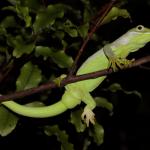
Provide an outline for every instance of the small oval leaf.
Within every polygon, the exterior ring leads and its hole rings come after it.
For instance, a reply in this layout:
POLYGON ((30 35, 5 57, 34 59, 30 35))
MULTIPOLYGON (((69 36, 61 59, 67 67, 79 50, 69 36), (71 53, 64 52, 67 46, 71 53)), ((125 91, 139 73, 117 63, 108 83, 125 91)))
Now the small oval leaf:
POLYGON ((34 30, 35 32, 39 32, 42 29, 48 26, 50 26, 54 24, 55 23, 55 19, 58 18, 62 18, 64 16, 64 12, 63 5, 55 4, 57 5, 50 5, 45 9, 42 10, 37 14, 36 19, 33 25, 34 30))
POLYGON ((94 141, 97 145, 101 145, 103 143, 104 137, 104 128, 102 127, 103 126, 97 123, 93 126, 93 130, 90 130, 89 133, 90 136, 93 137, 94 141))
POLYGON ((71 57, 66 54, 65 53, 62 49, 61 51, 59 51, 55 53, 53 53, 52 58, 55 63, 61 68, 67 68, 71 67, 71 66, 73 62, 73 61, 72 57, 71 57))
POLYGON ((45 134, 49 136, 55 135, 56 136, 58 141, 61 142, 61 150, 74 150, 73 145, 73 144, 68 141, 68 133, 67 135, 66 131, 62 130, 60 130, 58 125, 53 125, 55 126, 45 126, 44 131, 45 134))
POLYGON ((30 62, 26 63, 21 69, 21 72, 16 82, 16 85, 17 91, 31 88, 36 87, 40 82, 42 78, 41 71, 38 67, 37 65, 34 65, 30 62))
POLYGON ((96 97, 94 98, 96 103, 96 104, 98 107, 102 107, 108 109, 111 113, 113 109, 113 107, 112 103, 110 103, 106 98, 100 97, 96 97))
POLYGON ((84 110, 79 109, 81 110, 78 110, 71 112, 71 117, 70 121, 75 127, 77 132, 84 132, 86 128, 86 124, 83 123, 81 119, 81 115, 83 111, 84 110))
POLYGON ((18 120, 18 118, 12 113, 4 107, 1 105, 0 108, 0 135, 2 136, 6 136, 12 132, 15 128, 17 124, 18 120))

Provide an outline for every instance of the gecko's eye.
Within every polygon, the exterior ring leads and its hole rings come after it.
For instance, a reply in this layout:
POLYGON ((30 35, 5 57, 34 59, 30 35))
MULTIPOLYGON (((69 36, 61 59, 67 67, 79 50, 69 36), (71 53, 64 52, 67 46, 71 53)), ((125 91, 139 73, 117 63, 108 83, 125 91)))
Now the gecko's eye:
POLYGON ((143 31, 144 30, 144 26, 143 25, 139 25, 136 27, 137 31, 143 31))

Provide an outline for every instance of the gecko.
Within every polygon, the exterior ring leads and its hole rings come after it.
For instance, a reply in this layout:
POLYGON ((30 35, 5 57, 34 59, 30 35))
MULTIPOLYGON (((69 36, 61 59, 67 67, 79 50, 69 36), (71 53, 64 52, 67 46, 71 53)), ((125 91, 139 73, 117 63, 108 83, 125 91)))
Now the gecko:
MULTIPOLYGON (((60 101, 48 106, 34 107, 22 105, 12 100, 11 101, 3 102, 2 104, 12 111, 18 114, 29 117, 38 118, 44 118, 49 117, 56 116, 64 112, 68 109, 72 109, 78 105, 82 102, 84 102, 86 106, 85 107, 82 114, 81 113, 81 117, 88 127, 90 123, 93 124, 95 123, 95 115, 93 111, 93 110, 96 106, 96 104, 93 97, 92 98, 91 92, 99 86, 106 77, 107 76, 101 76, 103 77, 98 77, 94 79, 90 79, 76 82, 75 83, 71 83, 65 86, 65 91, 60 101)), ((150 29, 145 27, 142 25, 138 25, 138 26, 131 29, 124 34, 113 42, 106 45, 88 58, 87 59, 79 68, 76 74, 79 75, 85 74, 101 70, 108 68, 112 66, 114 70, 117 66, 121 68, 122 67, 129 65, 132 61, 133 60, 127 60, 126 57, 131 53, 137 51, 141 48, 145 46, 150 40, 150 29)))

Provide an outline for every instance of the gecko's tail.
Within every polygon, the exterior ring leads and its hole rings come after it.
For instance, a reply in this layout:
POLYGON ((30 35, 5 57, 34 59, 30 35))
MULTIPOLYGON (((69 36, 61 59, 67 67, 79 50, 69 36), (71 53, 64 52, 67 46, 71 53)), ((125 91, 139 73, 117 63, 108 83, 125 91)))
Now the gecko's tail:
POLYGON ((48 106, 44 106, 36 107, 24 105, 19 104, 13 101, 11 101, 3 102, 2 104, 12 111, 18 114, 29 117, 38 118, 45 118, 54 116, 58 115, 62 113, 68 109, 74 108, 76 105, 80 104, 81 100, 80 100, 77 98, 76 98, 69 93, 71 92, 65 91, 65 93, 63 95, 61 100, 53 104, 48 106))
POLYGON ((18 114, 29 117, 38 118, 43 118, 55 116, 62 113, 67 110, 67 107, 60 101, 56 103, 49 106, 33 107, 28 106, 19 104, 13 101, 9 101, 1 103, 12 111, 18 114))

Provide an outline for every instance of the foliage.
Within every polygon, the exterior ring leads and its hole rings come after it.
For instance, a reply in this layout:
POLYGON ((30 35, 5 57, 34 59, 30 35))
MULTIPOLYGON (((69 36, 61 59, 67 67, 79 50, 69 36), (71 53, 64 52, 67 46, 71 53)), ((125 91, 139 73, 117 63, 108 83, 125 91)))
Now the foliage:
POLYGON ((2 136, 6 136, 12 132, 15 128, 18 120, 18 117, 13 114, 8 110, 2 106, 0 106, 0 121, 1 119, 0 128, 0 135, 2 136))
MULTIPOLYGON (((73 63, 74 55, 78 51, 83 40, 87 37, 88 33, 92 26, 92 22, 93 16, 98 12, 98 7, 88 0, 81 0, 82 9, 76 9, 68 4, 60 3, 46 3, 46 1, 32 0, 7 0, 6 4, 2 6, 0 11, 5 15, 1 17, 0 23, 0 82, 2 86, 7 85, 5 89, 1 88, 1 93, 12 92, 15 85, 16 87, 16 91, 24 90, 29 88, 36 87, 40 84, 47 82, 54 77, 59 75, 65 72, 66 73, 73 63), (9 73, 14 69, 17 73, 10 75, 9 73), (13 87, 9 87, 9 84, 13 84, 13 87), (5 78, 1 78, 2 74, 5 78), (11 80, 11 83, 7 82, 11 80)), ((102 144, 104 140, 104 135, 105 131, 103 126, 97 121, 95 127, 86 128, 85 124, 81 121, 81 114, 83 110, 81 108, 71 111, 67 124, 73 126, 72 128, 79 134, 86 135, 82 141, 83 143, 82 147, 87 148, 94 143, 98 145, 102 144)), ((68 141, 71 136, 67 131, 67 127, 63 130, 59 121, 54 125, 48 124, 41 127, 46 135, 51 136, 53 135, 57 137, 57 141, 61 143, 61 150, 73 150, 75 141, 68 141)), ((15 128, 20 117, 12 113, 2 106, 0 106, 0 135, 5 136, 12 132, 15 128)), ((117 12, 113 12, 104 18, 102 24, 107 24, 116 19, 120 16, 124 18, 130 18, 130 15, 126 9, 117 8, 117 12)), ((100 109, 105 109, 109 112, 113 112, 113 106, 110 99, 96 95, 95 100, 100 109)), ((50 92, 45 92, 34 102, 25 104, 36 107, 47 104, 47 99, 49 96, 50 92), (43 97, 45 97, 43 101, 43 97)), ((106 90, 113 93, 117 93, 118 90, 122 90, 126 94, 133 94, 138 95, 141 99, 141 94, 136 91, 129 92, 125 90, 118 84, 113 84, 106 90)), ((101 41, 102 37, 95 33, 91 42, 95 44, 94 49, 102 46, 105 41, 101 41)), ((30 98, 34 101, 34 98, 30 98)))

